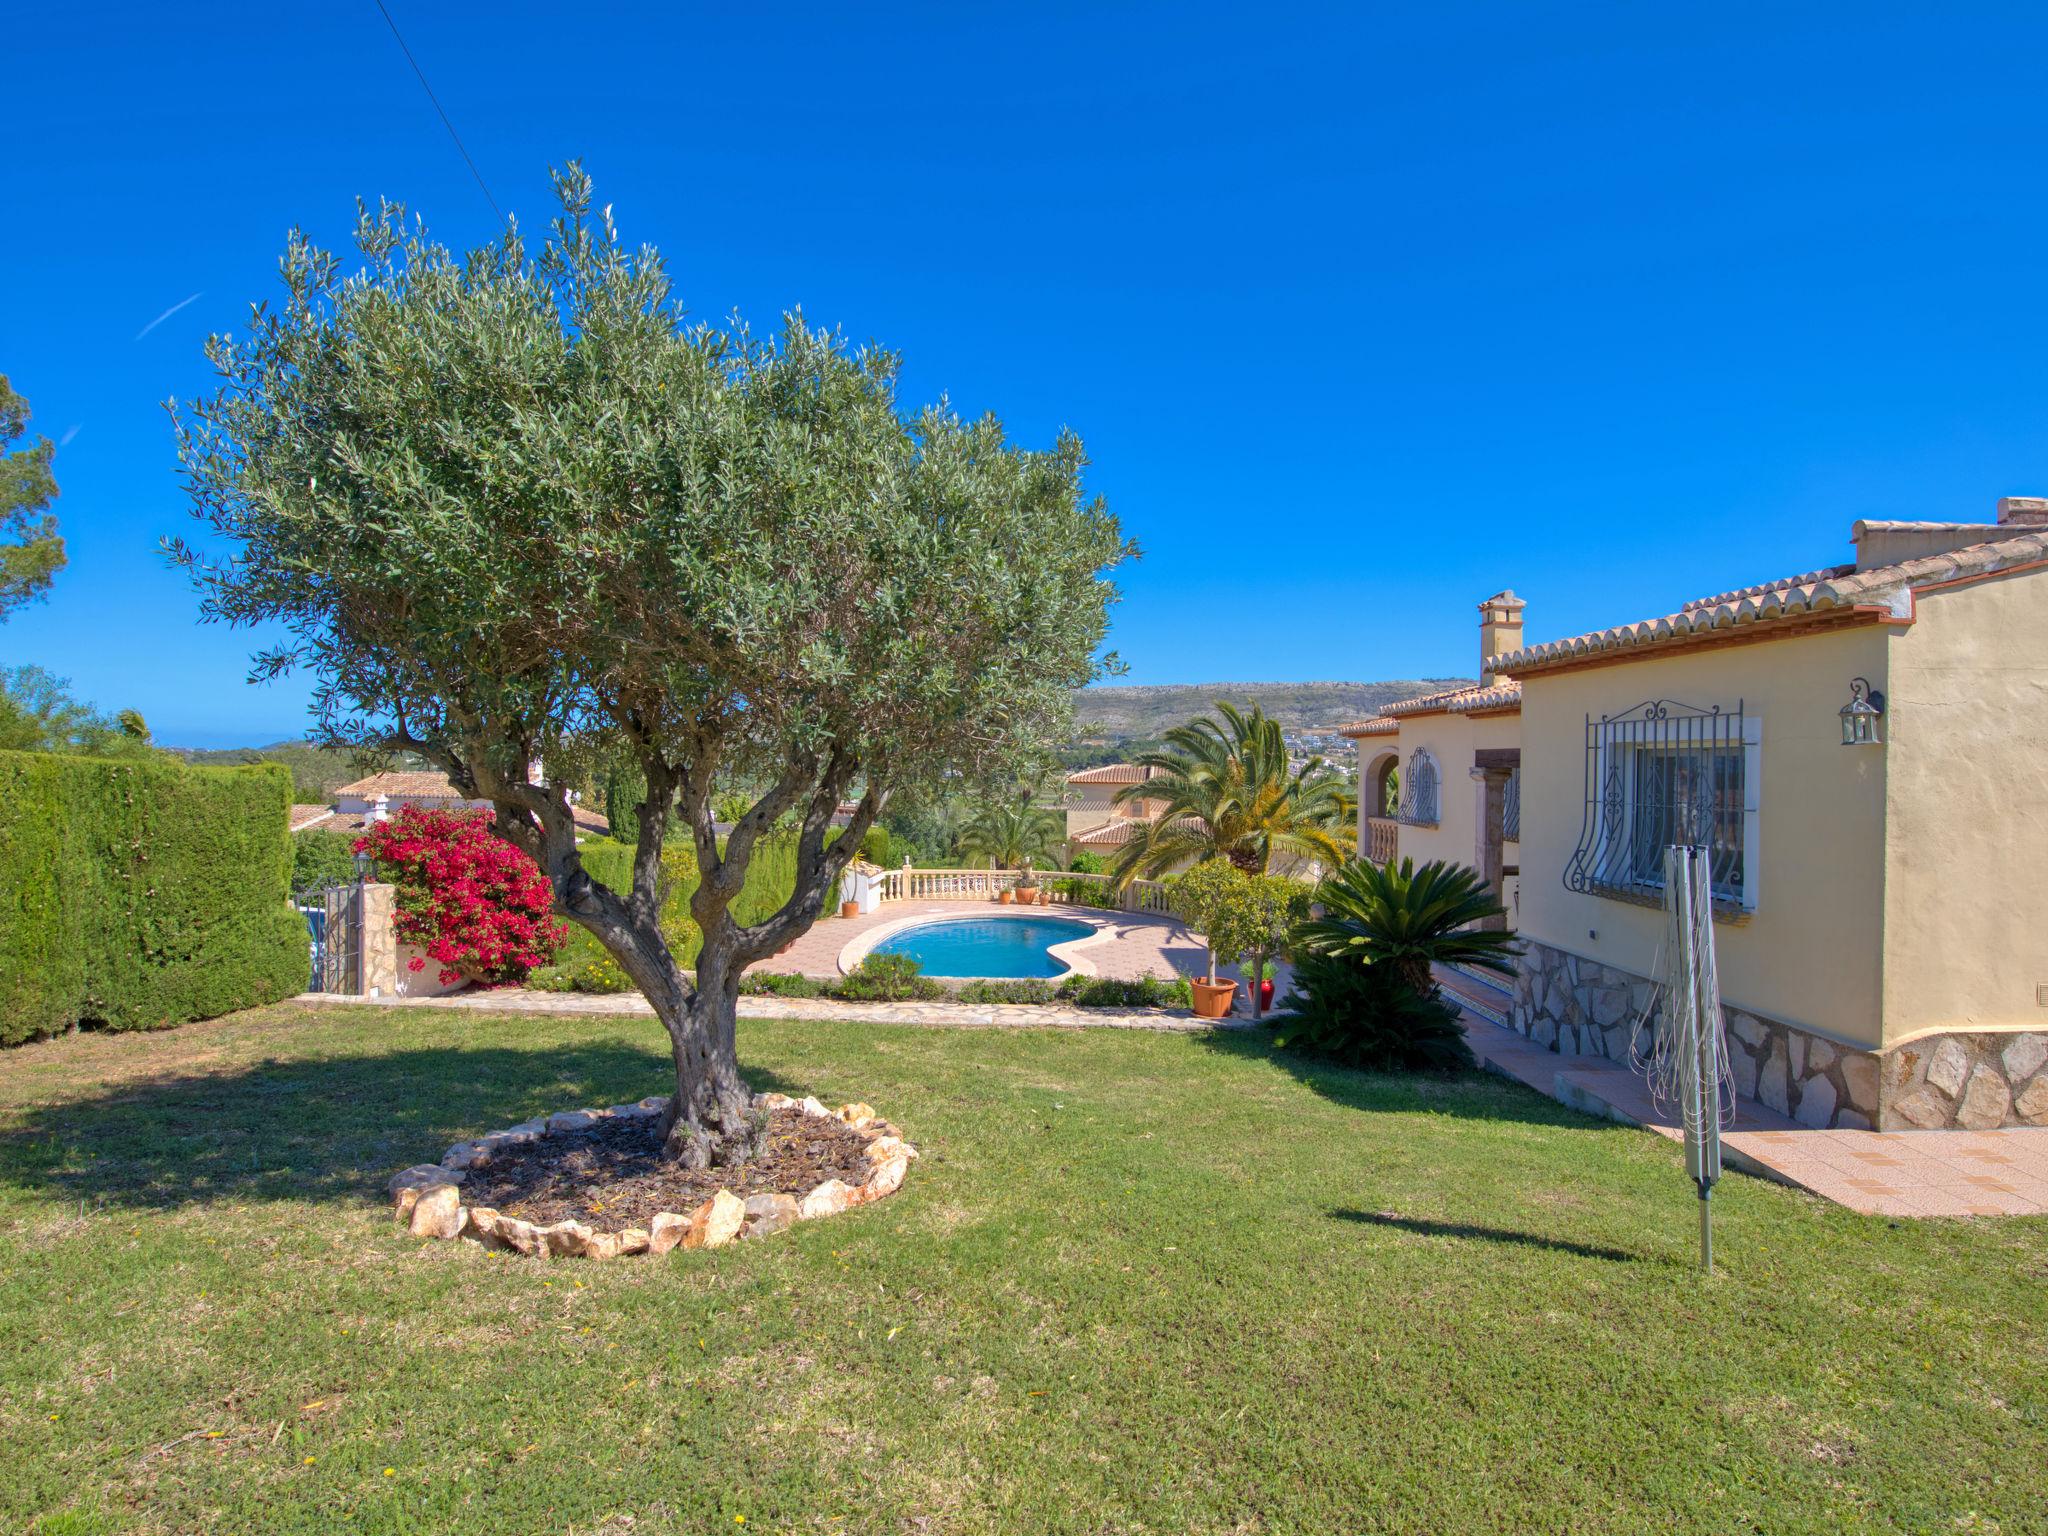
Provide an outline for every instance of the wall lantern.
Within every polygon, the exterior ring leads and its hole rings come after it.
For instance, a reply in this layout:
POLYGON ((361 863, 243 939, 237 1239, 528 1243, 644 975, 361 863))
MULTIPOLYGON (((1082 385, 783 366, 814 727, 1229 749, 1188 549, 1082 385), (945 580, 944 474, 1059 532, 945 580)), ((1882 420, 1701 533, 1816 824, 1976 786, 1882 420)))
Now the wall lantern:
POLYGON ((370 872, 372 863, 372 855, 367 851, 357 851, 354 856, 354 867, 358 880, 365 879, 370 872))
POLYGON ((1884 694, 1872 690, 1866 679, 1859 677, 1852 681, 1850 702, 1839 711, 1844 746, 1883 745, 1878 732, 1878 723, 1884 712, 1884 694))

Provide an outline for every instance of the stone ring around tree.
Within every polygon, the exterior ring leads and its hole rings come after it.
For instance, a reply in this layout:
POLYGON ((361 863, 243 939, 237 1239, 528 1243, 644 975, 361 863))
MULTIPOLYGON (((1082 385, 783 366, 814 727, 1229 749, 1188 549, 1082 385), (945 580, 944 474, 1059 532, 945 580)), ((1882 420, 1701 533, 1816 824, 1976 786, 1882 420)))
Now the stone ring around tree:
POLYGON ((683 1170, 660 1154, 659 1126, 666 1099, 652 1096, 635 1104, 558 1113, 452 1146, 438 1164, 409 1167, 388 1182, 396 1220, 417 1237, 456 1241, 546 1259, 572 1257, 598 1259, 721 1246, 736 1240, 762 1237, 883 1198, 899 1189, 918 1151, 866 1103, 849 1103, 834 1111, 815 1099, 770 1092, 754 1096, 749 1107, 760 1126, 763 1151, 740 1168, 683 1170))

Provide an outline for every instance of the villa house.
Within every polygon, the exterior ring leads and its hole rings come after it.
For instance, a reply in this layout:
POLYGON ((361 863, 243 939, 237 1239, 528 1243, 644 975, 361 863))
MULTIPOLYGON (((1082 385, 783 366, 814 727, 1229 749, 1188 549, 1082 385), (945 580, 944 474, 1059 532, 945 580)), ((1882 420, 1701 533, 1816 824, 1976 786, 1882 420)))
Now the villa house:
MULTIPOLYGON (((337 788, 331 806, 292 806, 290 828, 294 832, 313 829, 359 831, 370 822, 386 820, 407 804, 428 808, 490 808, 490 800, 463 797, 445 774, 434 771, 390 771, 373 774, 337 788)), ((572 805, 572 814, 579 834, 584 837, 608 836, 609 824, 604 816, 577 803, 572 805)), ((538 762, 531 770, 538 776, 538 762)))
MULTIPOLYGON (((1519 894, 1520 750, 1521 686, 1511 679, 1495 679, 1397 702, 1372 719, 1343 727, 1340 734, 1359 743, 1358 852, 1380 864, 1402 858, 1468 864, 1482 873, 1509 914, 1502 924, 1512 927, 1519 894)), ((1482 670, 1522 644, 1524 602, 1505 590, 1479 604, 1482 670)))
POLYGON ((1164 802, 1142 799, 1120 805, 1114 804, 1114 796, 1126 786, 1148 782, 1158 771, 1150 767, 1118 763, 1078 771, 1067 776, 1065 801, 1066 835, 1070 852, 1110 855, 1129 841, 1135 830, 1156 819, 1164 810, 1164 802))
POLYGON ((1365 760, 1402 763, 1398 851, 1468 859, 1490 848, 1494 795, 1488 779, 1481 828, 1450 791, 1462 769, 1492 774, 1505 736, 1518 736, 1520 969, 1512 1012, 1514 1028, 1560 1052, 1626 1058, 1632 1020, 1653 1004, 1666 918, 1660 909, 1663 847, 1681 841, 1710 849, 1719 976, 1739 1091, 1809 1125, 1895 1129, 2048 1124, 2048 501, 2004 499, 1993 523, 1855 522, 1853 562, 1694 601, 1669 616, 1534 645, 1489 644, 1488 686, 1462 698, 1420 700, 1353 729, 1365 760))

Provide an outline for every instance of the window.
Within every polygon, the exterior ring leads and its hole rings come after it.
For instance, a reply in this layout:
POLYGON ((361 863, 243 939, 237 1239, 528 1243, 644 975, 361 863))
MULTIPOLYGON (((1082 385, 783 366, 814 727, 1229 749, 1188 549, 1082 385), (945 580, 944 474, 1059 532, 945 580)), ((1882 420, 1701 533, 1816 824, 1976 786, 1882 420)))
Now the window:
POLYGON ((1518 766, 1509 771, 1503 790, 1503 822, 1502 837, 1504 842, 1520 841, 1520 772, 1518 766))
POLYGON ((1439 775, 1435 758, 1426 748, 1417 748, 1410 758, 1402 776, 1402 801, 1399 819, 1410 824, 1435 825, 1439 823, 1438 797, 1439 775))
POLYGON ((1662 901, 1664 849, 1677 843, 1707 848, 1712 892, 1716 905, 1725 910, 1751 910, 1756 904, 1756 787, 1761 737, 1760 721, 1745 715, 1743 707, 1703 709, 1660 699, 1596 721, 1588 717, 1586 729, 1586 807, 1580 840, 1563 878, 1568 889, 1621 898, 1662 901))

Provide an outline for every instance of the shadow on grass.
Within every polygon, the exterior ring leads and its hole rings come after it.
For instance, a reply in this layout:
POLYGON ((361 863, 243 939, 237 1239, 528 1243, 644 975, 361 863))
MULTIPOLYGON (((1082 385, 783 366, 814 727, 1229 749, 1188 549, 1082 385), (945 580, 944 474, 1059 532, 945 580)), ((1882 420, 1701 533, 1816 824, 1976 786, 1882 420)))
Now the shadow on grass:
MULTIPOLYGON (((168 1075, 127 1082, 96 1094, 32 1108, 0 1140, 0 1182, 96 1205, 164 1209, 227 1201, 381 1199, 384 1182, 400 1167, 437 1160, 450 1144, 550 1112, 632 1101, 673 1087, 667 1049, 603 1042, 522 1050, 504 1047, 398 1050, 373 1056, 265 1061, 214 1073, 168 1075)), ((743 1070, 755 1091, 807 1091, 767 1071, 743 1070)))
POLYGON ((1635 1263, 1640 1261, 1639 1256, 1617 1248, 1544 1237, 1536 1234, 1475 1224, 1406 1217, 1390 1212, 1368 1212, 1340 1207, 1328 1213, 1335 1219, 1366 1225, 1393 1228, 1422 1235, 1451 1237, 1533 1248, 1614 1262, 1635 1263))
POLYGON ((1576 1111, 1524 1085, 1476 1068, 1459 1073, 1373 1072, 1341 1066, 1306 1053, 1278 1046, 1272 1028, 1213 1031, 1196 1037, 1209 1050, 1246 1062, 1262 1062, 1283 1071, 1323 1097, 1346 1107, 1382 1113, 1421 1113, 1609 1132, 1629 1129, 1616 1122, 1576 1111))

